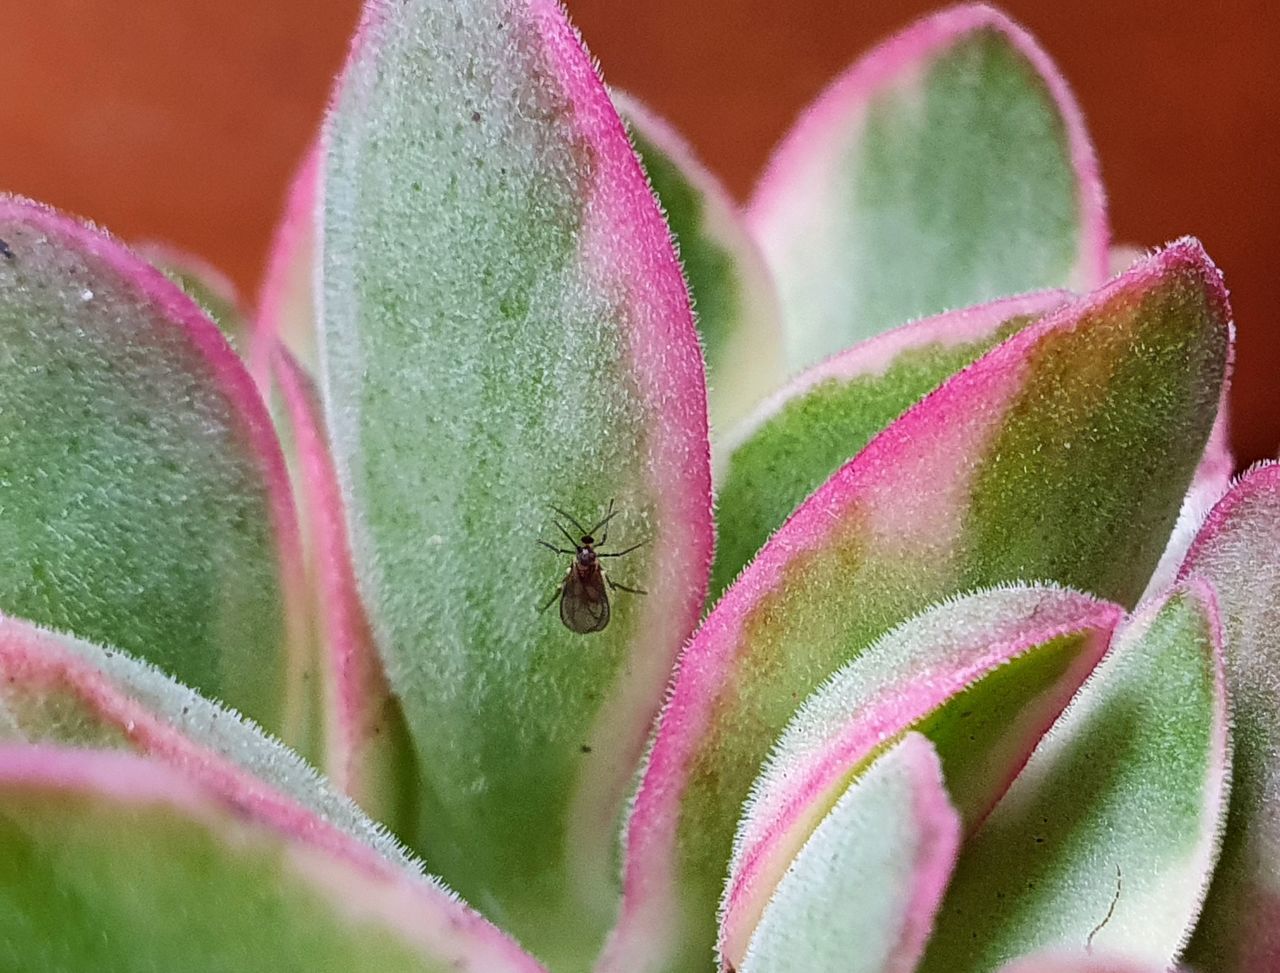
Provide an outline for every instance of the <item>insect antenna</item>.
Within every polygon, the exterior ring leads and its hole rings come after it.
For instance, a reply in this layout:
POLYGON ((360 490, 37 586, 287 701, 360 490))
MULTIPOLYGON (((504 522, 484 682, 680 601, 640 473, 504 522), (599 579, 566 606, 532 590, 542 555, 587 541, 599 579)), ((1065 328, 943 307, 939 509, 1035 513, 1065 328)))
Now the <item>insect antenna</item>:
POLYGON ((557 521, 553 521, 554 524, 574 547, 575 551, 565 552, 568 553, 575 553, 578 545, 578 541, 574 537, 564 526, 557 521))
MULTIPOLYGON (((615 501, 611 498, 609 502, 605 517, 588 532, 589 536, 596 537, 601 527, 606 527, 615 515, 614 505, 615 501)), ((604 535, 600 538, 599 543, 604 544, 607 539, 607 529, 604 535)))
POLYGON ((589 532, 585 530, 579 522, 570 514, 554 505, 549 505, 550 509, 566 519, 578 530, 582 536, 588 536, 589 532))

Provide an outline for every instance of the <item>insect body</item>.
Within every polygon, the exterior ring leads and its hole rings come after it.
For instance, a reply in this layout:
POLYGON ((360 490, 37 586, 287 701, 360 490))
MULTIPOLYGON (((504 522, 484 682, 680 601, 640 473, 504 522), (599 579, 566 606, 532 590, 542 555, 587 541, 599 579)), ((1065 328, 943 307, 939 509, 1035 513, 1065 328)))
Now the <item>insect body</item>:
POLYGON ((579 634, 598 632, 607 627, 611 616, 609 590, 617 590, 646 595, 645 590, 619 584, 607 576, 600 563, 600 558, 625 556, 643 545, 643 541, 621 551, 607 552, 597 550, 597 544, 607 543, 608 526, 616 512, 611 501, 606 516, 590 530, 586 530, 572 516, 554 507, 555 512, 566 518, 579 532, 579 539, 575 540, 566 527, 556 521, 556 526, 574 547, 568 550, 541 540, 537 543, 557 553, 573 555, 573 559, 563 580, 551 598, 542 607, 542 612, 559 598, 561 620, 569 630, 579 634), (603 528, 605 532, 597 542, 594 535, 603 528))

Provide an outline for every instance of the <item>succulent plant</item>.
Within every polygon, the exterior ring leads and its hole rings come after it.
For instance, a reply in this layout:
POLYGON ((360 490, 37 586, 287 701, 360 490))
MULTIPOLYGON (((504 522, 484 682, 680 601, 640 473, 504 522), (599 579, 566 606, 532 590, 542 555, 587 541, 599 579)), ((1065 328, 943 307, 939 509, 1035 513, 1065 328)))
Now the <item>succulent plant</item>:
POLYGON ((0 939, 3 970, 645 971, 989 971, 1032 973, 1280 969, 1280 465, 1257 466, 1232 485, 1223 406, 1232 358, 1232 319, 1220 273, 1192 238, 1145 255, 1109 279, 1109 232, 1095 158, 1072 94, 1035 41, 993 9, 961 6, 919 22, 857 62, 805 113, 742 212, 669 126, 624 95, 609 93, 555 0, 369 0, 321 135, 298 173, 254 320, 186 257, 127 247, 94 227, 19 197, 0 198, 0 939))

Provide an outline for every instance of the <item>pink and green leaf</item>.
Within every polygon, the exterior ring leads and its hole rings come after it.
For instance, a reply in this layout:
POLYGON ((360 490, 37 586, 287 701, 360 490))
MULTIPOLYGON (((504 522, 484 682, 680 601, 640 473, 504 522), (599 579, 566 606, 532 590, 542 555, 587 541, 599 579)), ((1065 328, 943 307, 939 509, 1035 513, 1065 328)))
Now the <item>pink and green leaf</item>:
POLYGON ((137 253, 159 269, 202 309, 209 318, 215 323, 231 345, 243 354, 244 344, 248 336, 249 317, 234 283, 220 270, 201 257, 164 243, 156 242, 144 242, 136 245, 137 253))
POLYGON ((961 841, 961 819, 948 800, 937 755, 926 738, 909 733, 880 756, 841 795, 813 831, 774 892, 741 962, 729 968, 748 973, 788 973, 801 965, 807 973, 909 973, 924 949, 936 909, 941 900, 961 841))
POLYGON ((237 714, 197 694, 151 666, 118 651, 38 628, 27 621, 0 616, 0 739, 39 744, 121 749, 174 767, 187 776, 217 788, 265 812, 288 819, 293 804, 304 806, 313 817, 373 848, 385 859, 406 864, 410 861, 395 840, 320 778, 309 763, 237 714))
POLYGON ((304 813, 287 822, 162 764, 116 752, 5 745, 0 751, 0 915, 0 965, 15 970, 57 970, 61 973, 148 973, 155 970, 230 973, 252 970, 437 973, 540 973, 542 968, 440 885, 385 862, 358 845, 334 847, 317 840, 304 813))
POLYGON ((313 635, 318 644, 319 674, 324 686, 323 767, 329 780, 371 815, 401 835, 411 830, 416 768, 400 704, 391 694, 360 597, 350 556, 344 512, 317 393, 300 364, 281 346, 272 359, 272 378, 282 414, 278 420, 287 449, 303 535, 313 635))
MULTIPOLYGON (((970 831, 982 821, 1102 656, 1123 610, 1064 589, 1015 587, 982 591, 936 606, 893 630, 832 676, 805 703, 791 721, 754 784, 739 823, 721 913, 719 950, 736 964, 784 870, 850 781, 858 779, 891 742, 914 730, 926 736, 938 752, 957 812, 970 831)), ((844 905, 876 911, 879 892, 872 883, 844 905)))
POLYGON ((739 810, 765 756, 802 700, 886 631, 935 602, 967 590, 1025 579, 1049 580, 1131 606, 1161 553, 1213 423, 1228 354, 1229 312, 1219 275, 1197 244, 1187 241, 1172 246, 1078 303, 1066 306, 1014 336, 944 384, 887 428, 800 507, 722 598, 682 657, 629 823, 623 911, 610 970, 646 969, 628 964, 634 936, 647 941, 651 952, 696 957, 709 953, 715 932, 709 921, 727 866, 739 810))
POLYGON ((926 18, 873 50, 837 79, 809 109, 778 149, 751 205, 750 222, 779 286, 789 361, 793 368, 805 367, 860 340, 914 318, 1038 288, 1063 287, 1085 290, 1098 286, 1107 275, 1109 233, 1096 161, 1077 105, 1056 67, 1028 34, 991 7, 960 6, 926 18))
POLYGON ((312 747, 311 662, 302 637, 299 541, 285 465, 268 416, 249 376, 214 324, 161 272, 98 230, 27 200, 0 196, 0 238, 8 244, 0 263, 0 408, 6 428, 0 443, 0 478, 5 484, 0 525, 0 610, 138 654, 205 693, 236 707, 305 752, 312 747))
POLYGON ((254 317, 254 326, 247 355, 252 373, 262 387, 267 387, 272 358, 278 345, 283 345, 303 364, 310 375, 318 371, 316 287, 315 279, 317 259, 316 226, 320 201, 319 185, 321 154, 318 145, 310 145, 291 181, 271 247, 254 317))
POLYGON ((1216 861, 1229 784, 1230 744, 1219 627, 1212 589, 1203 583, 1173 590, 1165 599, 1147 604, 1117 636, 1114 647, 975 836, 965 843, 920 973, 965 973, 989 970, 1011 957, 1046 950, 1096 950, 1163 970, 1172 964, 1190 935, 1216 861))
POLYGON ((1280 664, 1280 463, 1252 468, 1211 511, 1180 570, 1182 578, 1204 578, 1215 588, 1222 617, 1228 685, 1231 697, 1235 748, 1231 802, 1220 864, 1187 958, 1193 965, 1233 973, 1275 968, 1280 962, 1280 702, 1280 686, 1275 675, 1280 664))
POLYGON ((325 131, 322 170, 323 363, 325 406, 361 595, 393 691, 401 701, 421 770, 421 827, 412 842, 447 880, 553 965, 586 965, 617 908, 613 854, 621 812, 675 656, 700 616, 711 549, 709 446, 703 366, 684 281, 663 219, 608 95, 560 7, 550 0, 475 0, 464 14, 437 0, 371 0, 325 131), (607 566, 616 582, 648 593, 615 592, 608 629, 584 637, 566 629, 552 605, 571 558, 538 548, 538 538, 564 546, 550 503, 591 527, 615 502, 606 551, 644 546, 607 566))
POLYGON ((730 430, 759 401, 782 382, 786 372, 777 297, 763 258, 725 187, 695 156, 692 148, 667 122, 630 97, 614 90, 612 97, 629 130, 632 140, 673 235, 690 290, 707 369, 711 426, 717 436, 730 430))
POLYGON ((1058 951, 1037 954, 1020 958, 1001 967, 999 973, 1169 973, 1169 968, 1163 965, 1150 965, 1131 962, 1127 960, 1082 950, 1078 951, 1058 951))
POLYGON ((719 449, 717 501, 717 548, 712 574, 712 599, 717 598, 796 507, 908 407, 1003 339, 1069 299, 1067 292, 1050 291, 1002 300, 912 323, 857 345, 804 372, 762 405, 719 449))

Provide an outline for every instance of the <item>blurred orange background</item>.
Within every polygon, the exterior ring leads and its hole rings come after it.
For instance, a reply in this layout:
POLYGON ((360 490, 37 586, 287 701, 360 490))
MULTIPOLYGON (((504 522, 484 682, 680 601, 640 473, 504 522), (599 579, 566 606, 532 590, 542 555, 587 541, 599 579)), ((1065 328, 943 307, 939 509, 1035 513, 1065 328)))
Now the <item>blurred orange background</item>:
MULTIPOLYGON (((317 123, 359 9, 356 0, 5 0, 0 26, 0 188, 33 196, 97 221, 128 239, 161 238, 201 255, 228 272, 251 297, 255 293, 270 233, 293 165, 317 123)), ((1188 232, 1200 236, 1224 272, 1233 296, 1239 335, 1234 401, 1234 441, 1241 462, 1275 455, 1280 435, 1280 328, 1274 322, 1280 287, 1274 262, 1280 255, 1280 187, 1275 159, 1280 149, 1280 14, 1261 0, 1222 6, 1179 0, 1080 5, 1038 0, 1008 0, 1004 8, 1033 32, 1061 66, 1083 106, 1102 161, 1117 241, 1154 245, 1188 232)), ((611 84, 631 90, 679 127, 740 198, 746 196, 769 151, 800 109, 860 51, 938 4, 901 0, 569 0, 568 7, 611 84)))

